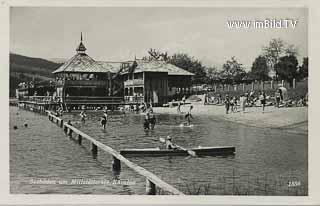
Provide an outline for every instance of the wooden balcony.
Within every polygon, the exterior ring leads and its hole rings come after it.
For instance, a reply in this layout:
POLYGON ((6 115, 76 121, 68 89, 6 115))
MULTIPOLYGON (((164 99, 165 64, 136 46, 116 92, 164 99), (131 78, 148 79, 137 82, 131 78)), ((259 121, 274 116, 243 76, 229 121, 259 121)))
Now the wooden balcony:
POLYGON ((108 82, 105 80, 65 80, 64 83, 61 81, 56 82, 57 86, 62 86, 64 84, 66 86, 91 86, 102 87, 106 87, 108 82))
POLYGON ((66 97, 64 103, 69 104, 79 104, 83 105, 94 104, 122 104, 124 99, 123 97, 106 96, 102 97, 96 96, 68 96, 70 97, 66 97))
POLYGON ((144 84, 144 80, 142 79, 136 79, 132 80, 127 80, 124 82, 124 86, 143 86, 144 84))
POLYGON ((125 96, 124 99, 125 102, 128 103, 143 103, 144 101, 144 96, 125 96))

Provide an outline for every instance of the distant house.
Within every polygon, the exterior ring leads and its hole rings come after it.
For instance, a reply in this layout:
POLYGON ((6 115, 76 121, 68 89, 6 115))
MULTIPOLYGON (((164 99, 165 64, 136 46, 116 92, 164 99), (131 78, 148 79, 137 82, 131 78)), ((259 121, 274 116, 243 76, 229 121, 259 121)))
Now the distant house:
POLYGON ((56 79, 56 95, 64 103, 68 105, 78 105, 82 104, 101 105, 108 103, 109 100, 117 96, 122 98, 121 101, 125 103, 134 103, 151 102, 156 105, 161 105, 168 102, 169 98, 173 98, 177 94, 181 95, 190 91, 191 85, 191 78, 194 74, 163 61, 152 61, 138 60, 123 62, 96 61, 86 54, 86 49, 82 41, 82 34, 81 41, 76 50, 76 55, 74 56, 53 72, 56 79))

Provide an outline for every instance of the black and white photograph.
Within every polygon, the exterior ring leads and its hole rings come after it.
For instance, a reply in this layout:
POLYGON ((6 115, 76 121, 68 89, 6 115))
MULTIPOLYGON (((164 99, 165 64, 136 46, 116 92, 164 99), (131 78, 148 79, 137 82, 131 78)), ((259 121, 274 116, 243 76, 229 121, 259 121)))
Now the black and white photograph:
POLYGON ((308 81, 308 8, 302 7, 239 7, 97 7, 76 5, 67 7, 25 6, 11 6, 9 12, 9 187, 9 194, 123 195, 234 196, 309 196, 308 111, 309 102, 308 81))

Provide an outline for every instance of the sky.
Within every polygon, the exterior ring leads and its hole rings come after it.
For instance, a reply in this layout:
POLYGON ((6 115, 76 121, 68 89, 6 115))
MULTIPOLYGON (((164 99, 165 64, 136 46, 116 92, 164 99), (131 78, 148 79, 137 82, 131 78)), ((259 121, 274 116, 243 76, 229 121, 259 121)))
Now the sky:
POLYGON ((122 61, 133 60, 135 56, 141 58, 147 55, 147 51, 151 48, 157 49, 163 52, 167 51, 169 55, 176 53, 186 53, 202 61, 203 65, 210 66, 214 65, 219 67, 227 60, 233 56, 248 69, 256 57, 262 54, 262 47, 267 45, 272 38, 279 38, 290 44, 294 44, 298 49, 299 53, 298 60, 301 65, 302 58, 308 55, 308 27, 307 10, 302 8, 192 8, 182 7, 178 8, 142 7, 61 7, 10 7, 10 52, 28 56, 48 59, 53 58, 71 58, 76 52, 75 50, 80 41, 80 33, 83 32, 83 42, 87 49, 87 54, 96 60, 105 61, 122 61), (275 20, 288 19, 297 20, 296 27, 280 28, 253 28, 229 29, 227 22, 231 20, 262 21, 268 19, 275 20))

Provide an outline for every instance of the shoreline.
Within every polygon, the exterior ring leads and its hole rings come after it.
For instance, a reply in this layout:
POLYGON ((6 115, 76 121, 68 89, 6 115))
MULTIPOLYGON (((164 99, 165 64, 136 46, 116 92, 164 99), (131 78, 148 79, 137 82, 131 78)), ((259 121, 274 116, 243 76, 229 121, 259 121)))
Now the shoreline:
MULTIPOLYGON (((191 104, 192 106, 193 104, 192 115, 196 117, 197 115, 214 116, 220 119, 250 126, 263 128, 267 128, 288 130, 294 129, 298 131, 296 132, 307 133, 308 131, 308 107, 291 107, 277 108, 273 106, 266 106, 264 112, 262 112, 262 107, 246 107, 244 112, 240 111, 239 106, 237 112, 233 113, 226 114, 225 108, 224 106, 210 105, 205 105, 201 102, 195 102, 190 104, 181 106, 181 112, 186 113, 189 109, 191 104)), ((162 114, 177 114, 177 107, 167 108, 169 107, 154 107, 153 109, 155 113, 162 114)))

